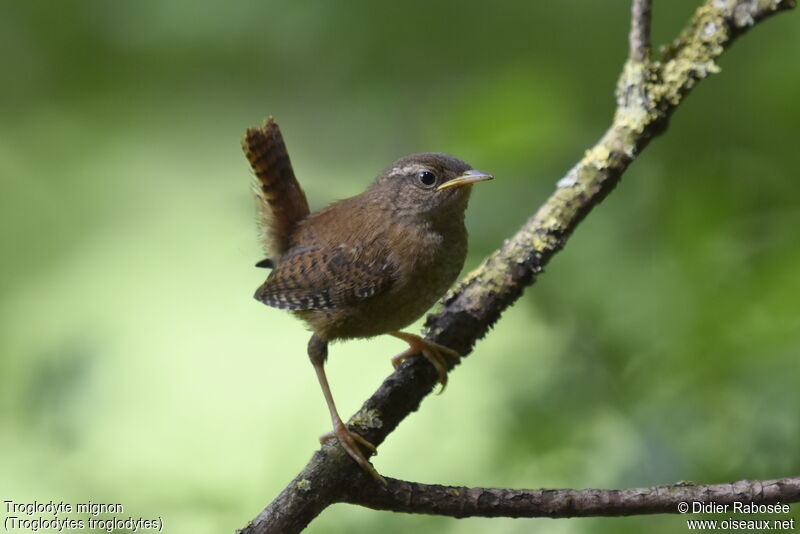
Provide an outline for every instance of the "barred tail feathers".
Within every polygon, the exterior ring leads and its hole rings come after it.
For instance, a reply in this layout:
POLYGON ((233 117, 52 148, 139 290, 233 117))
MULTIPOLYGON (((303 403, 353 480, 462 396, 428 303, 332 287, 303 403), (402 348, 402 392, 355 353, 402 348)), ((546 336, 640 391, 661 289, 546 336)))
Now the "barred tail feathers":
POLYGON ((296 179, 278 124, 270 116, 261 128, 248 128, 242 142, 243 150, 255 174, 257 180, 254 186, 254 192, 257 198, 263 245, 269 254, 280 256, 288 250, 292 231, 296 223, 308 215, 309 210, 305 194, 296 179))

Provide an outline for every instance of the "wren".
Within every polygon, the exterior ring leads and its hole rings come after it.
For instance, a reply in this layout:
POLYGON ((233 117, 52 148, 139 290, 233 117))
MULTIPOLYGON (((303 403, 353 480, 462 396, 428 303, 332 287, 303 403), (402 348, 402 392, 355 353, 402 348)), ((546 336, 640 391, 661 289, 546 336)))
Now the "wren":
POLYGON ((409 349, 392 359, 395 367, 407 357, 420 353, 434 365, 443 388, 446 383, 448 358, 459 358, 458 353, 413 334, 398 331, 415 321, 441 297, 460 273, 467 251, 467 231, 463 220, 473 183, 492 179, 491 175, 471 169, 468 164, 452 156, 439 153, 421 153, 403 157, 384 170, 362 194, 336 202, 311 214, 303 191, 296 180, 279 127, 270 116, 261 128, 248 128, 242 147, 258 179, 254 189, 258 201, 263 242, 269 257, 257 265, 274 269, 257 291, 254 298, 269 306, 289 310, 307 323, 313 332, 307 350, 316 373, 333 422, 333 431, 320 438, 321 443, 336 436, 347 453, 376 480, 384 481, 357 446, 361 445, 373 452, 376 447, 346 426, 338 414, 324 369, 329 341, 389 334, 408 342, 409 349))

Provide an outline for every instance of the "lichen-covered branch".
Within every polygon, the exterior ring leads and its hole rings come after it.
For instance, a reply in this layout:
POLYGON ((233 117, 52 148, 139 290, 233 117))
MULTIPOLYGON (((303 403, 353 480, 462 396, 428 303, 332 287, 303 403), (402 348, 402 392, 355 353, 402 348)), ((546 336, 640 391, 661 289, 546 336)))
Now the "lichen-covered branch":
POLYGON ((615 187, 625 170, 652 138, 664 131, 669 117, 695 84, 708 75, 719 71, 715 61, 737 36, 768 16, 795 6, 794 0, 707 0, 696 12, 683 32, 670 46, 661 61, 636 61, 628 58, 616 88, 617 108, 612 125, 601 138, 567 174, 557 182, 557 189, 520 230, 444 297, 445 306, 427 318, 426 326, 431 339, 465 352, 486 333, 502 312, 518 298, 525 286, 531 284, 587 213, 615 187))
MULTIPOLYGON (((795 0, 707 0, 699 7, 686 27, 658 61, 649 59, 649 2, 636 0, 632 10, 631 53, 616 87, 617 109, 611 126, 577 164, 558 181, 554 192, 522 228, 445 296, 442 307, 428 317, 425 327, 429 339, 452 348, 464 355, 468 354, 476 341, 484 336, 501 315, 536 278, 584 217, 616 186, 625 170, 652 138, 664 131, 669 117, 698 81, 718 71, 716 60, 734 39, 762 20, 778 12, 795 7, 795 0)), ((240 533, 298 533, 328 505, 371 492, 380 495, 388 492, 363 472, 333 440, 313 455, 307 467, 240 533)), ((411 358, 390 375, 350 422, 368 440, 378 446, 408 414, 416 410, 424 397, 431 392, 437 379, 435 369, 422 358, 411 358)), ((392 508, 387 509, 438 514, 435 506, 425 509, 408 506, 392 508)), ((606 515, 600 509, 593 515, 606 515)))
POLYGON ((430 485, 387 479, 387 486, 380 491, 366 486, 354 487, 355 493, 346 496, 346 502, 381 510, 442 515, 460 518, 469 517, 545 517, 554 518, 633 515, 687 512, 678 506, 687 502, 691 512, 693 503, 715 503, 719 505, 739 503, 767 504, 800 502, 800 477, 779 479, 759 481, 742 480, 726 484, 700 485, 681 483, 675 485, 645 488, 613 489, 554 489, 520 490, 485 488, 476 488, 430 485))

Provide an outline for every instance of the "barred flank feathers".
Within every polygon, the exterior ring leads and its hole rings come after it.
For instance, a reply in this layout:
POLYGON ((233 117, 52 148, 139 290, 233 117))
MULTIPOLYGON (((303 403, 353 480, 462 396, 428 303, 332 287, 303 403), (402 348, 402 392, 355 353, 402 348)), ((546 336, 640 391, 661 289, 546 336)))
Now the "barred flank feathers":
POLYGON ((368 262, 358 258, 358 251, 348 247, 344 248, 322 249, 316 245, 306 245, 293 248, 281 261, 255 294, 255 298, 268 306, 291 310, 317 310, 338 309, 387 291, 396 280, 397 267, 382 253, 386 247, 378 247, 368 262))
POLYGON ((257 181, 254 186, 254 192, 257 197, 262 239, 265 251, 276 259, 288 250, 292 231, 296 223, 310 213, 305 195, 295 177, 291 164, 278 124, 270 116, 261 128, 248 128, 242 142, 243 150, 255 174, 257 181))
POLYGON ((256 299, 269 306, 280 309, 295 310, 318 310, 335 308, 328 289, 316 292, 308 291, 298 291, 276 292, 270 290, 262 286, 255 294, 256 299))

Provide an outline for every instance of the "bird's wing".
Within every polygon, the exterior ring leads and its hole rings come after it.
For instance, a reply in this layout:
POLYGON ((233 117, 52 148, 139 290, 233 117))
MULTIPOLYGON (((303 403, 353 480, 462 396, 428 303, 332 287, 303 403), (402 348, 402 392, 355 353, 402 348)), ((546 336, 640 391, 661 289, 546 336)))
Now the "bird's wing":
POLYGON ((321 248, 313 245, 294 249, 284 256, 266 281, 256 292, 255 298, 267 305, 282 309, 303 310, 336 309, 380 294, 388 290, 396 280, 397 271, 386 250, 381 247, 368 247, 373 253, 345 244, 334 247, 321 248))
POLYGON ((243 150, 255 173, 257 180, 254 189, 258 202, 259 215, 262 228, 262 241, 267 252, 279 256, 289 249, 292 231, 296 224, 310 213, 305 195, 295 177, 287 151, 278 125, 270 116, 261 128, 248 128, 242 142, 243 150))

